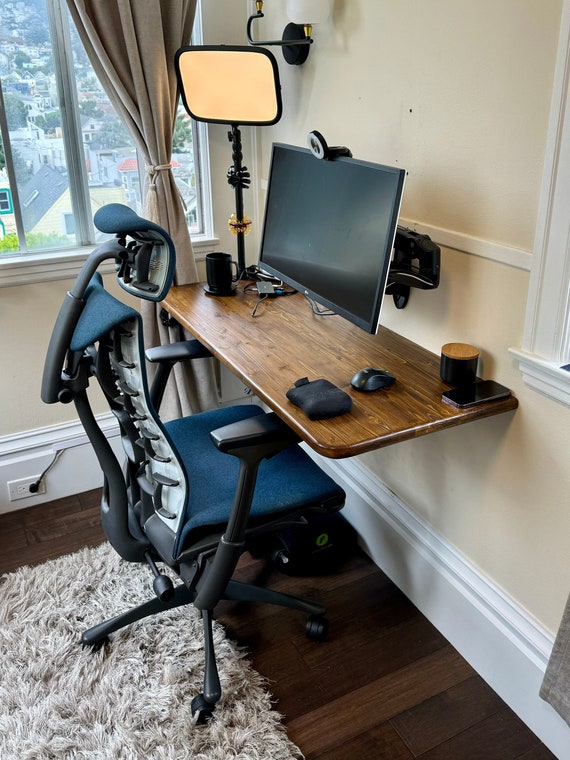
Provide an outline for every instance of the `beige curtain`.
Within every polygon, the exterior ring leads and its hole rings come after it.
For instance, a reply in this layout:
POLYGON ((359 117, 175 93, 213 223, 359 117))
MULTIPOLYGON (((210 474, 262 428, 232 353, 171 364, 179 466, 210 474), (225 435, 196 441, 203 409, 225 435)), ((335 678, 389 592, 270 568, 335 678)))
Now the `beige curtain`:
MULTIPOLYGON (((69 10, 96 74, 119 115, 131 134, 146 166, 146 216, 165 228, 172 237, 177 252, 176 284, 194 283, 198 279, 182 203, 170 168, 173 132, 178 100, 178 92, 174 66, 174 54, 181 46, 189 43, 196 9, 196 0, 67 0, 69 10)), ((210 359, 193 361, 191 367, 180 365, 176 367, 161 410, 163 418, 173 418, 218 405, 210 359)), ((161 306, 144 301, 142 307, 147 346, 176 342, 181 337, 179 327, 164 327, 159 318, 161 306)))

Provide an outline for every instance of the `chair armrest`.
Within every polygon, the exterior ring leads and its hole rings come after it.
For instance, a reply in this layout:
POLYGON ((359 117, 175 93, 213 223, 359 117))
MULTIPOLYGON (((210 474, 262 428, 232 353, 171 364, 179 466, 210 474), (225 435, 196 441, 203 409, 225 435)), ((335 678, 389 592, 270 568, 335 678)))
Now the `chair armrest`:
POLYGON ((158 364, 150 391, 151 400, 156 410, 159 410, 171 371, 176 363, 189 360, 212 357, 211 352, 196 339, 192 339, 150 348, 145 351, 146 358, 149 362, 158 364))
POLYGON ((250 461, 259 461, 263 458, 272 456, 282 450, 294 444, 298 443, 300 439, 274 412, 261 414, 211 431, 210 435, 213 442, 220 451, 250 461))
POLYGON ((170 344, 157 346, 150 348, 145 351, 145 355, 148 361, 153 363, 157 362, 161 363, 165 362, 173 364, 182 361, 199 358, 207 358, 212 356, 211 352, 197 340, 193 339, 170 344))
POLYGON ((244 546, 246 528, 253 496, 259 464, 263 458, 269 457, 299 441, 298 436, 273 413, 259 415, 216 429, 209 434, 219 451, 239 457, 240 463, 240 471, 232 510, 227 525, 208 570, 199 581, 197 587, 198 592, 193 604, 199 609, 212 609, 223 596, 244 546))

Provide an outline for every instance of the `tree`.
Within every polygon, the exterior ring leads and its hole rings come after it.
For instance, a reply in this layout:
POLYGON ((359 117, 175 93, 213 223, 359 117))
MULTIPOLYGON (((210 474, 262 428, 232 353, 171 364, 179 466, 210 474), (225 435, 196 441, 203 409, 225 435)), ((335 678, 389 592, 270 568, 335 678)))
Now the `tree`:
POLYGON ((123 123, 114 115, 110 115, 105 118, 96 138, 93 142, 93 147, 97 147, 105 149, 109 149, 123 147, 128 147, 131 143, 131 139, 123 123))
POLYGON ((61 115, 59 111, 51 111, 42 115, 38 115, 35 120, 38 127, 46 132, 46 134, 55 134, 58 127, 61 127, 62 123, 61 115))
POLYGON ((25 104, 12 94, 5 94, 4 101, 5 111, 9 129, 17 129, 26 126, 27 120, 27 110, 25 104))
POLYGON ((190 120, 186 117, 179 114, 176 118, 173 136, 173 151, 181 153, 188 151, 192 142, 192 129, 190 120))
POLYGON ((99 119, 103 118, 104 112, 100 109, 96 100, 87 98, 80 101, 79 106, 80 115, 84 116, 99 119))
POLYGON ((31 63, 31 58, 26 52, 22 51, 17 51, 14 56, 14 63, 17 70, 20 71, 28 64, 31 63))

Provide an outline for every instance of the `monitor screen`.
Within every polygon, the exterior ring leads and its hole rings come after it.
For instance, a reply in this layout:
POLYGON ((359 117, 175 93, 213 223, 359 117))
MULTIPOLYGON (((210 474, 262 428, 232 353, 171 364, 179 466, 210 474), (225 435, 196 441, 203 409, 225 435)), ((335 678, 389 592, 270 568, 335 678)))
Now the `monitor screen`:
POLYGON ((259 262, 260 269, 268 272, 319 303, 371 333, 376 333, 390 263, 404 183, 405 170, 344 157, 328 160, 319 159, 308 149, 282 144, 273 144, 259 262))

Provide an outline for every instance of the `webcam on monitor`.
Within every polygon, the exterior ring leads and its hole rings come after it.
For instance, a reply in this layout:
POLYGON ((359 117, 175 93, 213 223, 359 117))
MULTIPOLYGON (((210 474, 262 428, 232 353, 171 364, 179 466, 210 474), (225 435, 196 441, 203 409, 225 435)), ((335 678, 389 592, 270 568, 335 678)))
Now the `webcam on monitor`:
POLYGON ((352 153, 348 148, 343 146, 329 147, 327 144, 325 139, 321 133, 313 129, 308 135, 307 142, 311 151, 316 158, 330 160, 343 156, 346 157, 352 157, 352 153))

